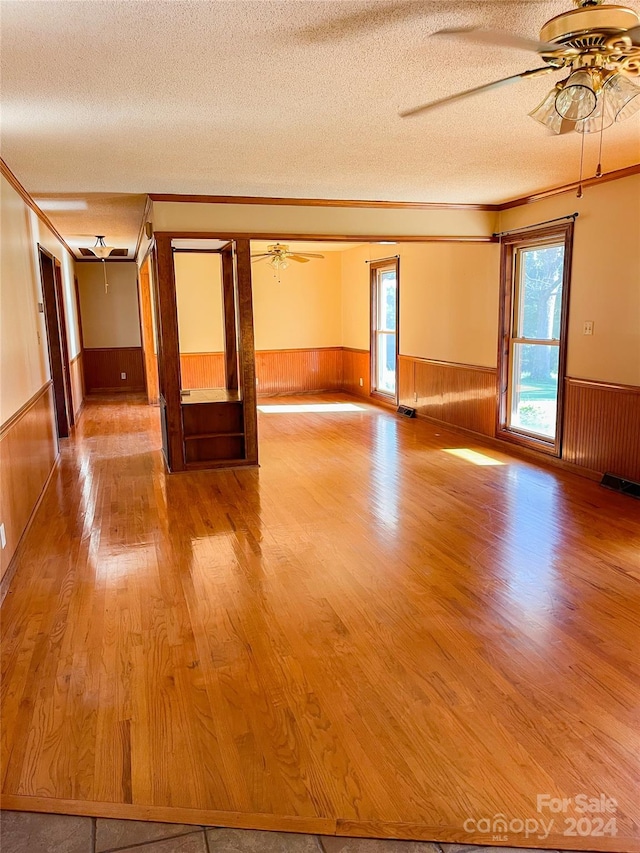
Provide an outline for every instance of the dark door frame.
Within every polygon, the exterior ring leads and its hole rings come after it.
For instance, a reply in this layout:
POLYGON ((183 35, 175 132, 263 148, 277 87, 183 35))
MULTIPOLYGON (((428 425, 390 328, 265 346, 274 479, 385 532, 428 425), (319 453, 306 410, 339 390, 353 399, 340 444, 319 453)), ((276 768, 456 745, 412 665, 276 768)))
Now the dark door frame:
POLYGON ((73 407, 71 393, 69 360, 60 264, 50 252, 38 244, 40 270, 47 337, 47 345, 54 396, 58 438, 65 438, 69 436, 70 428, 74 424, 73 407))

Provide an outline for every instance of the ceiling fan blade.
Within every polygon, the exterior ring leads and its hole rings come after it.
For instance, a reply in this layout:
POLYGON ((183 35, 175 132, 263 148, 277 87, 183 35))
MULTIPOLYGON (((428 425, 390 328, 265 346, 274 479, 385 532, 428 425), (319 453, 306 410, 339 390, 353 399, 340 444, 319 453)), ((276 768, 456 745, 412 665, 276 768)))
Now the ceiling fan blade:
POLYGON ((304 27, 298 30, 298 34, 304 42, 319 42, 345 38, 362 33, 380 29, 398 22, 427 14, 434 7, 428 2, 415 2, 415 0, 400 0, 390 3, 376 3, 375 8, 333 18, 325 22, 304 27))
POLYGON ((559 69, 553 66, 546 66, 541 68, 526 71, 457 93, 453 95, 430 102, 405 110, 399 112, 399 115, 404 118, 471 96, 485 92, 524 78, 542 75, 559 69))
POLYGON ((629 37, 634 45, 640 45, 640 26, 636 26, 626 31, 624 35, 629 37))
POLYGON ((432 33, 432 37, 456 38, 481 44, 486 44, 542 53, 548 51, 557 50, 558 46, 551 43, 543 42, 500 30, 492 30, 475 27, 465 27, 463 28, 453 28, 440 30, 432 33))
POLYGON ((266 254, 262 255, 258 255, 252 256, 251 261, 252 263, 256 263, 267 259, 271 257, 273 257, 269 254, 266 254))
MULTIPOLYGON (((367 32, 378 30, 404 21, 427 16, 436 12, 441 13, 449 7, 457 8, 461 5, 459 0, 405 0, 394 0, 394 2, 384 2, 377 1, 372 8, 351 14, 333 18, 327 21, 301 28, 296 31, 299 38, 307 42, 321 42, 347 38, 367 32)), ((522 0, 483 0, 473 4, 479 7, 489 4, 510 5, 522 0)), ((528 0, 529 3, 543 3, 547 0, 528 0)))
POLYGON ((306 257, 300 255, 294 254, 290 254, 287 256, 287 260, 291 260, 302 263, 306 263, 310 262, 310 259, 306 257))
POLYGON ((295 253, 298 257, 301 257, 309 259, 314 258, 320 259, 324 259, 325 256, 321 254, 312 253, 299 252, 295 253))

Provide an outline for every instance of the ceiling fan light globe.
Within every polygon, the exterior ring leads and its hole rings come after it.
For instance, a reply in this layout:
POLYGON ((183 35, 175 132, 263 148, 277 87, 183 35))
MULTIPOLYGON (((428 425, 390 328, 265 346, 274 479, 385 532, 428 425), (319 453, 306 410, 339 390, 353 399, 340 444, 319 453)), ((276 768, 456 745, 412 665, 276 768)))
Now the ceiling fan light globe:
POLYGON ((533 110, 528 115, 546 127, 552 132, 556 134, 560 133, 563 121, 562 116, 557 112, 555 104, 558 88, 554 87, 545 97, 541 103, 533 110))
POLYGON ((571 74, 564 85, 557 94, 555 101, 555 107, 560 116, 565 120, 577 122, 586 119, 595 111, 597 106, 596 81, 589 69, 579 69, 571 74))
POLYGON ((605 94, 604 89, 598 93, 596 110, 586 119, 575 123, 574 128, 578 133, 599 133, 612 125, 615 119, 615 111, 612 100, 605 94))
POLYGON ((628 119, 640 109, 640 87, 624 74, 616 73, 607 79, 603 87, 603 93, 615 120, 619 122, 628 119))

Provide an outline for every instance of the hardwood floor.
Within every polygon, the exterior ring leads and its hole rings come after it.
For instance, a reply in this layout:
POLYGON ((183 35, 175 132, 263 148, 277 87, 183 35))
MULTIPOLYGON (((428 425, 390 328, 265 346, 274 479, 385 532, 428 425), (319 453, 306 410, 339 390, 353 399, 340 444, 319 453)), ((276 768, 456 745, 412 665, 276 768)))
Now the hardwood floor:
MULTIPOLYGON (((321 833, 401 837, 528 847, 621 851, 640 851, 639 756, 640 504, 574 475, 522 461, 426 422, 407 420, 347 396, 270 399, 260 404, 261 469, 165 475, 161 459, 158 411, 132 399, 88 403, 28 534, 2 613, 2 806, 6 808, 321 833), (572 802, 565 813, 537 812, 536 795, 615 797, 617 835, 563 835, 565 819, 581 817, 572 802), (517 820, 555 822, 545 839, 518 825, 517 820), (512 829, 499 837, 481 821, 501 813, 512 829)), ((589 832, 602 826, 591 811, 589 832)))

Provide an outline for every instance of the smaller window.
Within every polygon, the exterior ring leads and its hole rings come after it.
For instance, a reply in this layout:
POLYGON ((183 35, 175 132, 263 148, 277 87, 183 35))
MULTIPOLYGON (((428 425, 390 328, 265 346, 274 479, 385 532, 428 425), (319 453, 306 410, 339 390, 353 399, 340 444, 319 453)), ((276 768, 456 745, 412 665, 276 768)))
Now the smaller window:
POLYGON ((371 263, 371 291, 372 325, 371 348, 372 374, 371 392, 395 401, 397 394, 397 354, 398 332, 398 259, 371 263))

